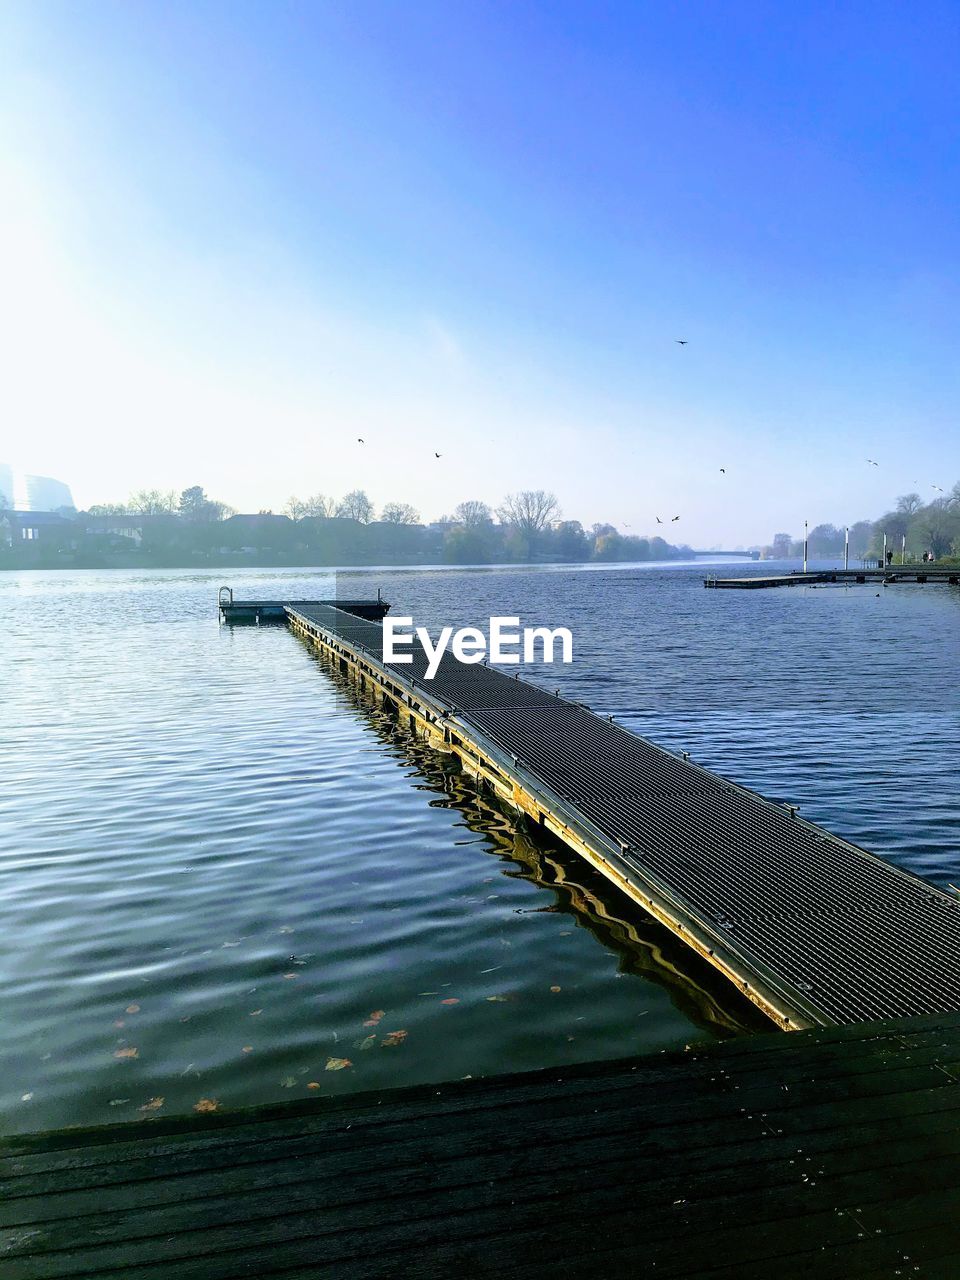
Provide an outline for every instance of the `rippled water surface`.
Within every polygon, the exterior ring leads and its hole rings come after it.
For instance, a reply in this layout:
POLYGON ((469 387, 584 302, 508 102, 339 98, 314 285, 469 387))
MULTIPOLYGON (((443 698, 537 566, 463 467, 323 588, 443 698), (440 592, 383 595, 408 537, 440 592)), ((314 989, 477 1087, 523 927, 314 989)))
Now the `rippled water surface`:
MULTIPOLYGON (((203 1097, 226 1107, 650 1051, 762 1024, 726 986, 565 852, 528 833, 475 792, 451 765, 397 729, 283 627, 220 627, 216 617, 216 576, 204 572, 93 572, 0 574, 3 640, 0 662, 0 943, 3 958, 0 1106, 7 1131, 138 1118, 143 1113, 188 1111, 203 1097)), ((960 744, 960 592, 940 586, 805 588, 759 592, 704 592, 701 567, 385 571, 338 575, 291 570, 231 574, 237 596, 383 595, 425 625, 485 623, 492 613, 572 627, 577 650, 573 667, 531 670, 535 678, 765 794, 800 803, 805 815, 940 883, 960 882, 960 807, 955 780, 960 744)))

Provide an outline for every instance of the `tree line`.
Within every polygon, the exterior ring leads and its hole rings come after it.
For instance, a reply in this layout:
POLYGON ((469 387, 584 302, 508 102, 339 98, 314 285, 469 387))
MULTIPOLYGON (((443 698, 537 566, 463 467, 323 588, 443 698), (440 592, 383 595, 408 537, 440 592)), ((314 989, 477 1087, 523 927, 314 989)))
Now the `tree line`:
MULTIPOLYGON (((610 523, 595 523, 587 529, 577 520, 564 519, 556 495, 544 490, 526 490, 506 495, 496 509, 478 498, 459 503, 452 512, 425 526, 418 511, 406 501, 388 501, 378 512, 364 489, 354 489, 338 500, 319 493, 304 499, 291 496, 281 513, 265 510, 240 516, 225 503, 209 498, 200 485, 179 492, 142 488, 123 503, 96 504, 84 512, 64 512, 63 528, 59 532, 61 554, 72 550, 78 564, 123 561, 161 565, 211 563, 320 564, 410 563, 585 562, 659 561, 689 557, 690 548, 673 546, 661 538, 624 535, 610 523)), ((35 558, 51 553, 54 530, 45 531, 42 546, 16 549, 35 558)))
MULTIPOLYGON (((861 520, 849 526, 849 551, 852 559, 879 559, 883 556, 885 534, 887 550, 899 558, 902 549, 907 561, 920 561, 925 553, 937 560, 960 558, 960 480, 949 491, 933 486, 938 495, 926 503, 920 493, 912 492, 900 495, 893 508, 874 520, 861 520)), ((811 558, 838 558, 844 553, 845 527, 821 523, 808 531, 808 553, 811 558)), ((766 558, 796 558, 803 554, 803 539, 779 532, 762 552, 766 558)))

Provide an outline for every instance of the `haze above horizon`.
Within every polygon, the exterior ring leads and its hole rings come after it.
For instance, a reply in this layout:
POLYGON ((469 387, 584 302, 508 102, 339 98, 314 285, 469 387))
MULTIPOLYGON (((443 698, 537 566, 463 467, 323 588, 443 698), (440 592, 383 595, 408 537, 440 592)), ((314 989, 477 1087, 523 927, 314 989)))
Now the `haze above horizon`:
POLYGON ((876 517, 902 493, 960 480, 958 144, 960 12, 955 5, 663 4, 222 3, 8 0, 0 13, 0 325, 6 367, 0 385, 0 458, 70 483, 78 505, 120 500, 135 488, 181 489, 194 483, 241 510, 281 509, 288 496, 366 488, 375 502, 410 501, 430 520, 473 497, 495 504, 510 490, 549 488, 568 517, 645 535, 679 512, 672 539, 697 546, 766 544, 776 531, 876 517))

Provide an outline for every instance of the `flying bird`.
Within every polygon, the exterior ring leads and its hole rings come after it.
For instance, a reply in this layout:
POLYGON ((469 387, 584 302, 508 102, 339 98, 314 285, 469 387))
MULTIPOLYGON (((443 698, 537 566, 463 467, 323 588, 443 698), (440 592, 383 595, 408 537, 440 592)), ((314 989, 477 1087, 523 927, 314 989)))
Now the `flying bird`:
POLYGON ((725 468, 722 467, 719 469, 721 474, 725 474, 726 473, 725 468))
POLYGON ((435 453, 434 457, 440 459, 442 455, 440 453, 436 452, 435 453))
POLYGON ((659 516, 655 516, 657 524, 662 524, 663 522, 660 518, 659 516))
POLYGON ((675 522, 679 520, 681 516, 677 515, 673 517, 672 516, 671 522, 675 522))
POLYGON ((358 438, 357 442, 362 444, 366 443, 365 442, 363 438, 358 438))
POLYGON ((880 465, 875 461, 871 459, 867 458, 866 461, 870 464, 876 466, 880 465))
POLYGON ((674 341, 680 345, 686 345, 688 344, 688 340, 677 339, 674 341))
POLYGON ((935 490, 941 492, 943 492, 943 490, 940 486, 934 485, 930 486, 935 490))

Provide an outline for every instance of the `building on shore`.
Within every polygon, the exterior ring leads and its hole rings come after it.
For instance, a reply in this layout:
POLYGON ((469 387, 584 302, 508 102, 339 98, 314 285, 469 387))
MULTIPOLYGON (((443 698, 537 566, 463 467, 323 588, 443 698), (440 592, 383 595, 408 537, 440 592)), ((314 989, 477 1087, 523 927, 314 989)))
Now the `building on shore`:
POLYGON ((0 463, 0 505, 16 512, 57 512, 63 509, 74 510, 74 504, 70 488, 67 484, 54 478, 27 474, 7 463, 0 463))

